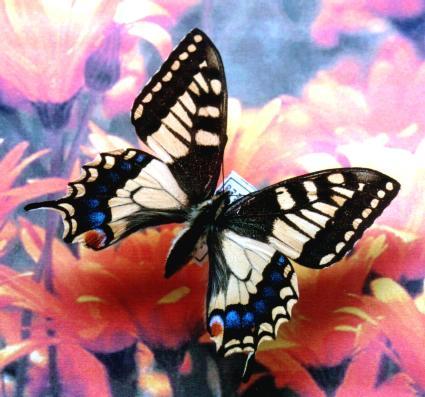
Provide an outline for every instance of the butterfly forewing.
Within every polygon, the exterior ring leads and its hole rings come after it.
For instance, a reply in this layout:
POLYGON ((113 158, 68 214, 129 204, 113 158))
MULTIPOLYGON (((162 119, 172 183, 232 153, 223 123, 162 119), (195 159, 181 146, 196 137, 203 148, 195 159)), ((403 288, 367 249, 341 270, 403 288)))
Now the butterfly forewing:
POLYGON ((270 244, 280 252, 304 266, 319 268, 329 266, 343 257, 397 194, 400 185, 395 180, 374 170, 358 168, 347 168, 321 171, 287 180, 246 196, 233 203, 222 215, 219 222, 221 228, 232 230, 237 233, 270 244))
POLYGON ((185 37, 142 91, 135 101, 132 111, 132 121, 139 136, 169 167, 182 189, 187 195, 191 204, 198 203, 211 196, 216 186, 226 142, 226 130, 227 92, 223 66, 219 53, 207 36, 196 28, 185 37))
POLYGON ((69 242, 81 242, 92 249, 102 249, 116 242, 127 235, 141 228, 166 223, 185 221, 184 209, 187 204, 187 196, 179 187, 167 165, 147 153, 134 149, 127 149, 101 154, 92 162, 83 166, 83 173, 79 179, 68 184, 68 196, 58 200, 32 204, 26 207, 30 209, 44 207, 56 209, 61 212, 64 225, 64 241, 69 242))
POLYGON ((216 345, 218 351, 225 355, 241 352, 255 352, 261 341, 275 338, 280 325, 284 322, 289 320, 292 309, 298 298, 297 278, 293 268, 288 259, 269 244, 239 235, 230 230, 209 237, 210 276, 207 304, 208 329, 216 345))

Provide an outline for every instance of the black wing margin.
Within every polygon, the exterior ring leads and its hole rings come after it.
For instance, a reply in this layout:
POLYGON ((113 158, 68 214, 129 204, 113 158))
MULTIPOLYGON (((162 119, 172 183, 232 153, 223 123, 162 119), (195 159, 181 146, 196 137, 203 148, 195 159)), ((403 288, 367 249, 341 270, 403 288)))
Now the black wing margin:
POLYGON ((211 196, 215 189, 219 175, 226 141, 227 101, 227 91, 223 65, 218 51, 208 37, 200 30, 194 29, 179 44, 135 100, 132 111, 132 120, 138 135, 169 167, 182 189, 187 195, 191 204, 196 204, 211 196))
POLYGON ((282 253, 302 265, 313 268, 322 268, 337 262, 352 248, 355 243, 395 197, 400 188, 399 182, 377 171, 363 168, 342 168, 321 171, 290 179, 245 196, 233 203, 222 215, 218 221, 219 229, 229 229, 240 235, 256 239, 270 244, 282 253))

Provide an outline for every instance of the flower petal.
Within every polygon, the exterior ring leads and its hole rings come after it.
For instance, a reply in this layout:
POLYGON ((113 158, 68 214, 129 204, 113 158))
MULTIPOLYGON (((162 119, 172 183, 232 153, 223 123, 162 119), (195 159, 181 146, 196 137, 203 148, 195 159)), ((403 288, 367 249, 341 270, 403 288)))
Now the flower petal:
POLYGON ((0 350, 0 370, 2 370, 8 365, 22 357, 27 355, 33 351, 40 348, 45 346, 57 344, 59 339, 55 338, 36 339, 32 338, 12 345, 9 345, 1 349, 0 350))
POLYGON ((149 42, 155 46, 164 60, 168 57, 172 49, 172 42, 171 37, 167 30, 166 30, 159 25, 155 23, 149 22, 136 22, 128 29, 128 33, 132 35, 136 36, 149 42))

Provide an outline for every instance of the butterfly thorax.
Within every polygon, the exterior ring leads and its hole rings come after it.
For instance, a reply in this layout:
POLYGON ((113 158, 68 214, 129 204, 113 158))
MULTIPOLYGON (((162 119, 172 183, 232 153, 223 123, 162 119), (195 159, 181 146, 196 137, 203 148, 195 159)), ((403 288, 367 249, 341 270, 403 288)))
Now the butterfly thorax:
POLYGON ((169 277, 176 272, 190 260, 193 252, 198 241, 204 236, 214 229, 215 222, 222 212, 228 205, 230 201, 230 196, 229 192, 225 191, 217 194, 211 198, 193 207, 190 212, 188 219, 188 225, 176 239, 170 251, 166 266, 166 277, 169 277))
POLYGON ((189 223, 192 225, 196 223, 202 223, 207 227, 213 225, 214 221, 219 217, 223 210, 229 204, 230 200, 230 193, 226 190, 215 195, 211 198, 203 202, 196 206, 194 206, 190 213, 189 218, 189 223))

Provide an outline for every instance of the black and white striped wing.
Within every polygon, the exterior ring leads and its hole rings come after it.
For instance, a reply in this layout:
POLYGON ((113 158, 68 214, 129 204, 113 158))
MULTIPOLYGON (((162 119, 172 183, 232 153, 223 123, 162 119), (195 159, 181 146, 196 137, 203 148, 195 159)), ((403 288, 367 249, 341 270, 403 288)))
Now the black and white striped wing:
POLYGON ((250 352, 255 353, 259 344, 264 340, 274 339, 281 324, 289 320, 292 309, 298 298, 298 289, 296 275, 292 266, 288 259, 269 244, 250 238, 242 236, 230 230, 225 230, 218 234, 209 236, 210 277, 207 304, 207 324, 208 330, 217 347, 217 351, 225 356, 240 352, 250 352))
POLYGON ((321 171, 287 180, 248 195, 238 200, 225 210, 218 222, 223 230, 228 229, 240 235, 255 239, 271 245, 280 252, 302 265, 313 268, 323 268, 340 260, 353 246, 363 233, 383 211, 396 195, 400 187, 397 181, 377 171, 360 168, 343 168, 321 171))
POLYGON ((145 227, 174 222, 183 222, 185 218, 185 208, 188 203, 188 196, 182 191, 167 165, 147 153, 134 149, 127 149, 101 154, 92 162, 85 165, 81 176, 78 180, 69 183, 67 196, 58 200, 29 204, 25 209, 50 208, 60 211, 63 219, 64 229, 64 241, 70 243, 80 242, 93 249, 102 249, 118 241, 132 232, 145 227))
POLYGON ((145 87, 135 101, 132 111, 132 120, 138 135, 168 166, 182 189, 187 195, 191 204, 199 203, 213 194, 218 180, 226 140, 227 92, 223 65, 219 53, 211 41, 202 31, 195 29, 184 38, 145 87))

